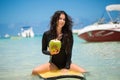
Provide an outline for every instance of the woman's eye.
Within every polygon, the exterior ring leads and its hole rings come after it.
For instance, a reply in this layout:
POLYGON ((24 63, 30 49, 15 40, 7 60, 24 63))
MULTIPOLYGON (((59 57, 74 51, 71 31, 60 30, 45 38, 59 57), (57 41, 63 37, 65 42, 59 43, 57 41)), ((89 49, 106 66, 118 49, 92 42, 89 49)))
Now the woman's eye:
POLYGON ((58 20, 62 20, 64 21, 66 20, 61 18, 58 20))

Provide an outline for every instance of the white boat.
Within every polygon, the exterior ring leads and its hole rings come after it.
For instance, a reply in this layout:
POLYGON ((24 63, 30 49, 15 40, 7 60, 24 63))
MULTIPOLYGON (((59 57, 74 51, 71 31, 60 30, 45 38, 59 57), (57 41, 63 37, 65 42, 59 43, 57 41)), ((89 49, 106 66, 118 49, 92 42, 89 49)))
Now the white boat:
POLYGON ((107 13, 111 20, 108 22, 107 23, 103 23, 103 19, 102 18, 100 22, 93 23, 95 24, 89 25, 87 26, 82 29, 79 30, 78 35, 79 37, 89 42, 96 42, 111 41, 120 41, 120 4, 112 4, 114 5, 110 5, 106 6, 106 9, 107 13), (116 17, 117 20, 116 21, 114 20, 113 19, 111 15, 111 11, 112 12, 115 11, 119 12, 119 14, 117 18, 116 17))
POLYGON ((28 26, 25 26, 21 28, 21 34, 19 34, 23 37, 34 37, 34 33, 32 27, 28 26))
POLYGON ((9 34, 5 34, 4 36, 5 38, 9 38, 11 36, 9 34))
POLYGON ((78 34, 79 30, 80 29, 74 29, 71 31, 75 34, 78 34))

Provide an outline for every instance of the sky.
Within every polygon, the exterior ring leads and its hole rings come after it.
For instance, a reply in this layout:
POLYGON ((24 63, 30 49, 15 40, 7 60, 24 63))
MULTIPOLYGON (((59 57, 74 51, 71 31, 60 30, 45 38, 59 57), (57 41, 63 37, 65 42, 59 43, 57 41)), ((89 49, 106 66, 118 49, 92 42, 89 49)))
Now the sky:
POLYGON ((79 29, 77 28, 85 27, 82 25, 86 25, 91 23, 95 21, 101 17, 105 11, 105 7, 108 5, 113 4, 120 4, 120 0, 0 0, 0 35, 5 35, 6 33, 11 35, 15 35, 20 32, 20 27, 25 26, 32 26, 35 33, 38 34, 43 32, 48 29, 50 19, 54 12, 58 10, 64 10, 67 14, 71 16, 74 22, 74 24, 78 27, 73 27, 79 29))

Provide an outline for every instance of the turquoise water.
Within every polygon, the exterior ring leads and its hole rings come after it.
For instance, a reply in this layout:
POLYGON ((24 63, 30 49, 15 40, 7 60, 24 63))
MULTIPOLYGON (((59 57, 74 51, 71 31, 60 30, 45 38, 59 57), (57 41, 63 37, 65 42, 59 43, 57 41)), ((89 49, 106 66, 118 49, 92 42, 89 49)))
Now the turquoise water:
MULTIPOLYGON (((6 39, 0 39, 0 80, 40 80, 40 78, 36 76, 31 76, 31 72, 33 68, 41 64, 48 62, 49 58, 48 56, 42 54, 41 49, 41 36, 33 38, 24 38, 6 39)), ((72 59, 73 63, 77 64, 82 67, 86 69, 89 72, 91 72, 87 75, 86 76, 87 80, 120 80, 120 42, 104 42, 92 43, 88 43, 78 38, 77 35, 74 35, 74 39, 73 54, 72 59)))

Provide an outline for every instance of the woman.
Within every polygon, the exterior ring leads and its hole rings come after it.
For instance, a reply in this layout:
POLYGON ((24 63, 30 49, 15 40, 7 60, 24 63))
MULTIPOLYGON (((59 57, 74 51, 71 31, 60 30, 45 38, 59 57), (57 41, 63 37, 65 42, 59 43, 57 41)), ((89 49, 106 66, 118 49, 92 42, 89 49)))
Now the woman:
POLYGON ((85 71, 85 70, 76 65, 71 62, 72 51, 73 43, 72 27, 72 22, 73 24, 71 17, 64 11, 56 11, 52 17, 51 19, 50 26, 50 30, 49 30, 45 32, 44 32, 42 40, 42 52, 45 54, 50 56, 50 61, 47 63, 39 66, 34 69, 33 70, 32 74, 37 75, 35 74, 46 72, 52 70, 62 69, 61 70, 61 71, 66 72, 68 69, 71 70, 84 73, 85 71), (61 41, 62 45, 60 51, 57 50, 53 52, 49 51, 48 47, 49 43, 50 40, 54 40, 52 39, 59 39, 61 41))

